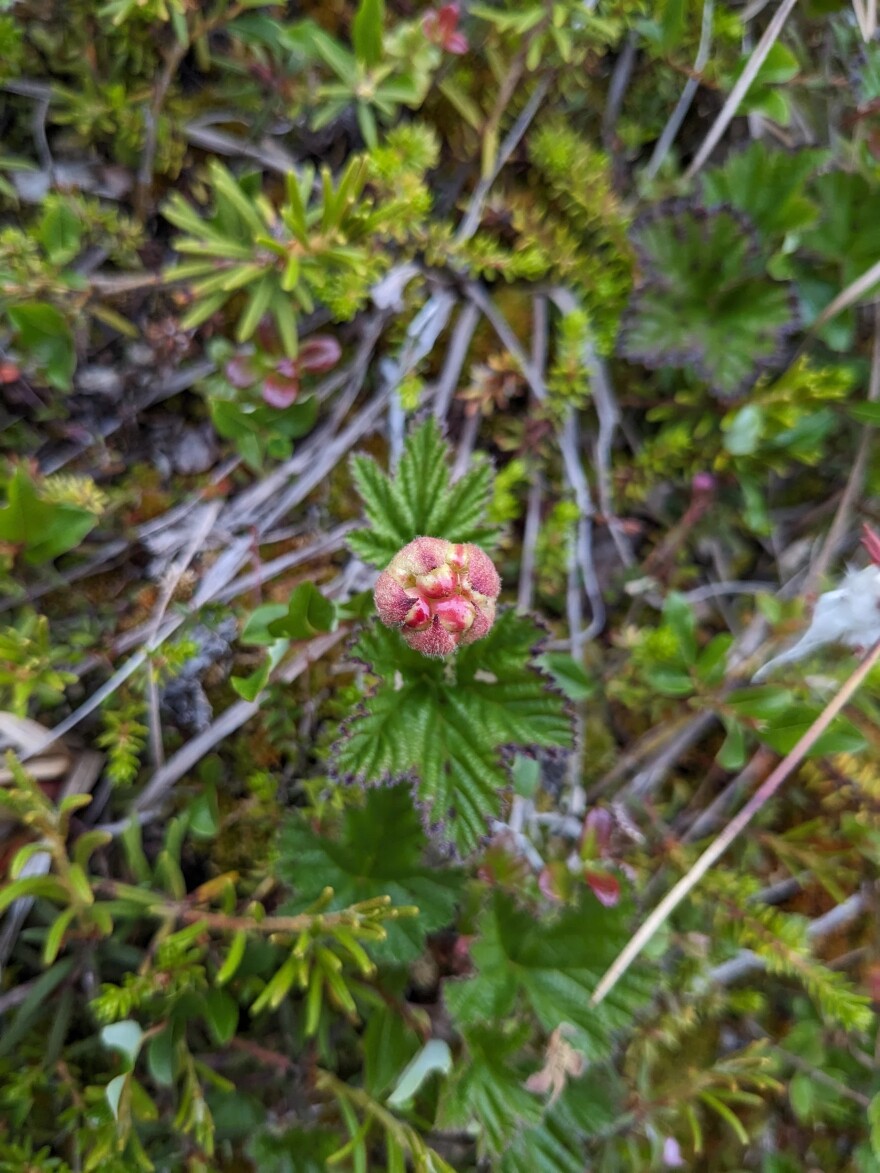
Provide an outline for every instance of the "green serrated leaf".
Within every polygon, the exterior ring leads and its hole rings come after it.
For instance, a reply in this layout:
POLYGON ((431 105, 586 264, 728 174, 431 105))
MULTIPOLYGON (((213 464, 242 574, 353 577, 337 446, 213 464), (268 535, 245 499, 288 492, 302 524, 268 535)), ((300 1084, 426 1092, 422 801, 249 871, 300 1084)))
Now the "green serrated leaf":
POLYGON ((590 997, 600 978, 630 937, 630 909, 625 901, 608 909, 586 893, 577 907, 565 909, 552 919, 547 913, 537 918, 528 908, 518 907, 510 896, 496 891, 478 922, 478 938, 470 949, 477 972, 474 977, 445 984, 445 1002, 454 1020, 463 1027, 473 1023, 502 1021, 513 1013, 518 997, 522 997, 548 1033, 564 1022, 572 1026, 571 1042, 593 1062, 610 1055, 612 1032, 630 1025, 635 1011, 653 994, 653 981, 643 967, 632 968, 598 1007, 590 1006, 590 997))
POLYGON ((422 864, 426 838, 408 788, 400 786, 368 790, 363 807, 348 807, 335 837, 318 834, 303 816, 294 813, 280 833, 278 872, 294 889, 294 899, 286 908, 292 914, 309 908, 328 885, 335 892, 329 909, 343 908, 377 896, 389 896, 395 906, 416 905, 420 916, 386 922, 387 938, 370 947, 375 958, 409 964, 423 951, 426 934, 446 926, 453 916, 462 876, 455 868, 435 869, 422 864))
POLYGON ((703 215, 696 213, 657 216, 642 227, 637 240, 642 259, 642 286, 630 302, 623 334, 623 354, 651 366, 662 365, 691 367, 709 382, 714 392, 722 398, 737 396, 754 383, 761 370, 770 364, 794 317, 788 289, 766 276, 767 255, 756 234, 728 209, 719 209, 703 215))
POLYGON ((501 747, 567 746, 572 732, 564 700, 531 663, 531 653, 542 635, 532 619, 504 611, 485 638, 458 651, 450 679, 444 662, 431 660, 407 648, 398 633, 377 624, 363 633, 352 653, 371 665, 380 682, 365 700, 363 714, 353 721, 348 734, 333 747, 335 769, 364 785, 415 774, 417 794, 430 819, 445 824, 441 832, 463 852, 472 850, 488 829, 487 820, 500 814, 503 792, 510 783, 510 770, 500 754, 501 747))
POLYGON ((583 666, 567 653, 561 652, 548 652, 539 657, 538 663, 549 672, 557 686, 562 690, 569 699, 575 702, 588 699, 596 695, 598 687, 596 680, 587 673, 583 666))
POLYGON ((624 1088, 618 1074, 609 1066, 593 1067, 585 1077, 570 1082, 559 1099, 547 1112, 538 1126, 521 1131, 501 1160, 499 1173, 585 1173, 585 1142, 613 1124, 623 1113, 624 1088))
POLYGON ((793 153, 770 149, 764 142, 756 141, 743 150, 731 155, 723 166, 706 172, 703 182, 706 200, 709 205, 730 205, 749 216, 765 239, 777 241, 786 233, 800 231, 811 225, 818 216, 818 206, 804 195, 807 179, 829 158, 826 151, 804 149, 793 153))
POLYGON ((526 1073, 522 1058, 517 1061, 517 1052, 521 1050, 528 1033, 527 1028, 504 1032, 499 1026, 472 1026, 463 1031, 468 1053, 466 1060, 456 1065, 441 1106, 441 1119, 445 1127, 468 1129, 475 1121, 478 1125, 478 1154, 497 1157, 510 1147, 523 1130, 537 1124, 543 1114, 543 1104, 537 1096, 527 1091, 523 1085, 526 1073))
POLYGON ((366 561, 384 568, 398 550, 418 536, 434 536, 457 542, 472 542, 484 546, 491 545, 492 531, 482 527, 491 497, 491 470, 486 461, 475 460, 466 474, 454 485, 449 485, 448 449, 436 421, 431 417, 411 431, 407 439, 396 475, 391 477, 380 471, 375 460, 357 455, 352 462, 352 473, 363 502, 370 528, 350 535, 348 541, 353 551, 366 561))

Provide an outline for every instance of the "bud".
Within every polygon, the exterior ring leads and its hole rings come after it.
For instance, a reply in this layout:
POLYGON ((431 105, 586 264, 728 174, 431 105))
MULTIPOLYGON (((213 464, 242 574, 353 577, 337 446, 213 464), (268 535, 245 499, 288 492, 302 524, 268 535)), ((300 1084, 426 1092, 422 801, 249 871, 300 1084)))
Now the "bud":
POLYGON ((487 634, 495 619, 495 603, 500 590, 500 579, 490 558, 473 544, 457 544, 431 537, 419 537, 400 550, 377 581, 374 598, 379 617, 386 626, 397 627, 410 647, 426 655, 439 657, 449 654, 459 646, 474 642, 487 634))

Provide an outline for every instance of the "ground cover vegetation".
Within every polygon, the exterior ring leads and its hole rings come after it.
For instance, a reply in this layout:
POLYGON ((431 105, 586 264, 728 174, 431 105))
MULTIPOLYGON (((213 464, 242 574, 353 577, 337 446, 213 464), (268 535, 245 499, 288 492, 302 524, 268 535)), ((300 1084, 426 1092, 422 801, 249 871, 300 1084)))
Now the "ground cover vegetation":
POLYGON ((375 0, 275 4, 250 0, 0 0, 0 988, 0 1171, 121 1173, 142 1170, 569 1173, 683 1168, 785 1173, 880 1170, 876 881, 880 856, 878 653, 880 346, 880 59, 872 0, 535 0, 433 5, 375 0))

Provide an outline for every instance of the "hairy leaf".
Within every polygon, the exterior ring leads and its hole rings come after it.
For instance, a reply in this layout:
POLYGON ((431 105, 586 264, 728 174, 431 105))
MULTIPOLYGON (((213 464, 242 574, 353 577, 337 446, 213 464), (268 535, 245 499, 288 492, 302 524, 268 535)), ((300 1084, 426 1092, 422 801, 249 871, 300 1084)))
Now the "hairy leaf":
POLYGON ((812 230, 804 235, 802 244, 807 253, 813 253, 841 269, 840 284, 845 285, 859 277, 876 261, 880 247, 880 225, 871 218, 864 218, 864 209, 876 201, 876 188, 858 172, 835 170, 819 176, 812 185, 812 192, 819 201, 822 211, 821 219, 812 230))
POLYGON ((507 1018, 522 999, 548 1033, 565 1022, 575 1028, 569 1040, 593 1062, 606 1057, 610 1050, 612 1031, 629 1025, 636 1010, 652 994, 652 980, 641 970, 630 971, 597 1008, 590 1005, 590 997, 601 976, 629 938, 628 910, 624 902, 612 908, 602 906, 590 895, 584 895, 578 907, 568 908, 552 918, 537 918, 532 910, 517 907, 509 896, 497 891, 479 921, 479 937, 470 950, 478 972, 474 977, 445 984, 445 1003, 456 1022, 463 1025, 507 1018))
POLYGON ((480 1147, 495 1156, 503 1153, 523 1129, 540 1121, 544 1109, 540 1098, 526 1090, 523 1085, 527 1072, 515 1059, 529 1033, 521 1028, 504 1033, 496 1026, 475 1026, 464 1032, 468 1055, 457 1062, 441 1108, 441 1118, 444 1126, 466 1128, 476 1122, 479 1126, 480 1147))
POLYGON ((397 551, 417 536, 442 537, 453 542, 473 542, 483 546, 492 545, 495 532, 483 525, 491 493, 491 470, 486 460, 475 460, 466 474, 452 486, 447 461, 448 449, 436 421, 431 417, 410 432, 395 477, 384 474, 372 458, 361 456, 353 457, 352 470, 370 527, 352 534, 347 541, 356 555, 383 569, 397 551))
POLYGON ((432 660, 408 649, 396 632, 376 624, 362 634, 353 654, 368 663, 379 680, 374 691, 364 699, 363 710, 334 749, 335 769, 364 785, 407 776, 415 778, 416 795, 433 822, 449 820, 444 833, 461 852, 472 850, 487 831, 487 819, 500 814, 502 792, 510 783, 510 771, 500 752, 502 747, 567 746, 572 735, 564 699, 532 664, 531 653, 541 634, 533 620, 505 611, 484 639, 459 651, 454 662, 432 660))
POLYGON ((759 374, 776 360, 782 342, 794 323, 793 307, 787 287, 768 278, 757 237, 741 217, 725 210, 704 214, 678 207, 643 224, 637 238, 642 268, 642 285, 630 303, 623 332, 622 353, 648 366, 690 367, 705 378, 719 397, 733 397, 750 388, 759 374))
POLYGON ((288 909, 297 913, 315 901, 325 886, 333 887, 335 895, 330 908, 343 908, 375 896, 388 895, 395 906, 417 905, 420 916, 387 922, 388 937, 373 950, 376 957, 401 963, 411 962, 423 951, 425 935, 446 925, 452 918, 461 881, 460 873, 456 869, 427 867, 422 863, 426 838, 406 787, 368 790, 363 807, 346 809, 338 835, 331 837, 316 833, 302 816, 294 813, 281 832, 278 872, 294 888, 295 896, 288 909))
POLYGON ((599 1131, 612 1125, 622 1110, 620 1081, 613 1069, 606 1066, 591 1070, 585 1077, 570 1083, 560 1098, 548 1111, 539 1125, 521 1132, 504 1156, 500 1166, 502 1173, 582 1173, 587 1166, 584 1153, 584 1142, 599 1131))
POLYGON ((704 177, 704 189, 708 205, 730 205, 749 217, 763 237, 776 241, 787 233, 802 230, 813 223, 818 215, 818 208, 804 193, 805 180, 828 158, 825 151, 803 150, 793 154, 770 149, 762 142, 756 141, 740 152, 731 156, 722 167, 711 170, 704 177))

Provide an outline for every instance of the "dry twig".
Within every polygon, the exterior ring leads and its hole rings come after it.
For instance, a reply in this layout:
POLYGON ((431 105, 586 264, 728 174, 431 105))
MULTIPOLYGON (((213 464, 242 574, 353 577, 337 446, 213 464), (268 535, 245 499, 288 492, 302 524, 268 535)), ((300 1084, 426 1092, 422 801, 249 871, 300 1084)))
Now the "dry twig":
POLYGON ((772 17, 741 75, 738 79, 685 174, 685 179, 692 179, 699 172, 710 156, 725 132, 773 46, 781 33, 787 19, 798 0, 783 0, 772 17))
POLYGON ((591 999, 591 1004, 596 1005, 605 998, 674 910, 733 842, 803 760, 807 753, 855 693, 872 669, 880 660, 880 641, 878 641, 791 750, 762 784, 752 797, 647 918, 601 979, 591 999))

